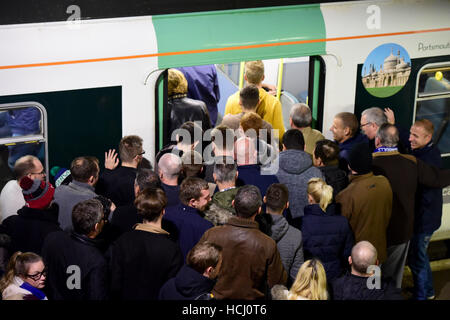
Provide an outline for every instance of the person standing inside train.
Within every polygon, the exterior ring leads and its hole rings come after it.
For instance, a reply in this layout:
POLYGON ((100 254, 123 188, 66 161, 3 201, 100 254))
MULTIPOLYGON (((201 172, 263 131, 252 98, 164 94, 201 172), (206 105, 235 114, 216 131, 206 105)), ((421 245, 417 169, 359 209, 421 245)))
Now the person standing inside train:
POLYGON ((195 100, 199 100, 205 102, 209 113, 211 124, 214 127, 217 121, 218 113, 218 103, 220 99, 220 91, 216 69, 215 65, 204 65, 200 66, 194 66, 177 68, 185 75, 188 85, 187 97, 195 100))
MULTIPOLYGON (((245 67, 244 79, 250 84, 256 85, 259 89, 259 99, 260 101, 256 111, 261 117, 264 120, 271 124, 274 130, 278 130, 278 137, 281 139, 285 131, 283 119, 281 102, 275 97, 264 90, 262 81, 264 80, 264 63, 260 60, 255 61, 250 61, 246 62, 245 67)), ((242 112, 241 106, 239 103, 240 96, 238 91, 230 96, 227 101, 225 109, 225 115, 230 114, 238 114, 242 112)))

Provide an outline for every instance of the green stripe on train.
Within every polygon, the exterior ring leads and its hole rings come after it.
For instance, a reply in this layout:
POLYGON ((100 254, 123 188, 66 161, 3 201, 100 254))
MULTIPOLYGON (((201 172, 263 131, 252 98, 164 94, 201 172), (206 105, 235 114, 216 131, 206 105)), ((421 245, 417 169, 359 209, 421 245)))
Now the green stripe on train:
MULTIPOLYGON (((169 15, 156 16, 152 18, 156 34, 159 53, 177 52, 262 44, 321 39, 326 37, 324 20, 319 5, 302 5, 296 6, 263 8, 169 15)), ((165 56, 159 57, 158 64, 160 68, 233 62, 260 59, 307 56, 325 53, 325 42, 311 43, 225 51, 196 53, 165 56)))

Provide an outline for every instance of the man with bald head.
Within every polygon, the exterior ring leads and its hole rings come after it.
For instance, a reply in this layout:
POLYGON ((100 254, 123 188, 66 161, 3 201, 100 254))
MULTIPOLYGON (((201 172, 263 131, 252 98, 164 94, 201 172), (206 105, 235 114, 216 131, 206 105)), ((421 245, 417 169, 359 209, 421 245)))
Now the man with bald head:
POLYGON ((391 280, 382 278, 378 268, 379 263, 377 257, 377 250, 369 241, 360 241, 352 248, 351 255, 348 259, 352 271, 336 279, 331 285, 333 300, 403 300, 400 290, 395 287, 391 280), (379 280, 379 286, 375 285, 379 280))
POLYGON ((235 153, 235 158, 238 168, 238 179, 236 183, 237 186, 250 185, 254 185, 258 187, 263 197, 264 196, 268 187, 273 183, 277 183, 279 182, 276 176, 271 174, 264 174, 267 172, 261 172, 261 166, 257 164, 257 158, 256 140, 245 136, 240 138, 236 141, 234 149, 235 153))
POLYGON ((175 206, 180 204, 179 194, 180 190, 178 179, 181 172, 182 167, 182 163, 181 158, 177 155, 173 153, 166 153, 159 159, 158 166, 158 174, 161 182, 161 186, 165 193, 168 199, 167 207, 175 206))
POLYGON ((383 272, 386 276, 390 276, 395 279, 397 287, 400 288, 402 283, 403 271, 408 251, 409 242, 413 235, 416 200, 415 196, 419 186, 423 186, 431 188, 442 188, 450 184, 450 170, 440 170, 436 167, 427 165, 425 162, 412 155, 407 155, 399 153, 397 146, 399 142, 399 133, 397 128, 393 124, 386 123, 381 125, 377 132, 375 139, 375 144, 376 148, 373 154, 373 171, 375 175, 383 175, 389 180, 393 193, 392 213, 387 230, 387 260, 382 266, 383 272))
POLYGON ((301 131, 303 135, 305 142, 305 151, 311 155, 312 155, 317 141, 323 140, 325 138, 320 131, 311 128, 312 120, 312 114, 309 106, 303 103, 298 103, 293 105, 290 111, 290 125, 292 129, 296 129, 301 131))

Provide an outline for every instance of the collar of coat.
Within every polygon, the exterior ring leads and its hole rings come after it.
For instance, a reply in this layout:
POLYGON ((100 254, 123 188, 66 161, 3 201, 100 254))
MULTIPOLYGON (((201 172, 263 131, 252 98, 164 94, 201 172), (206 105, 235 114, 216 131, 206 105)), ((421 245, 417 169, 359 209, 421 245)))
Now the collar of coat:
POLYGON ((231 216, 228 220, 227 224, 229 225, 238 226, 236 227, 250 228, 259 229, 259 225, 256 221, 248 219, 237 217, 239 216, 231 216))
POLYGON ((158 234, 164 234, 169 235, 169 233, 163 229, 158 227, 151 224, 145 223, 138 223, 140 224, 136 224, 134 228, 136 230, 150 232, 158 234))
POLYGON ((400 154, 398 150, 394 151, 392 151, 380 152, 372 153, 372 155, 374 158, 377 157, 387 156, 398 155, 400 154))
POLYGON ((369 173, 361 175, 350 175, 349 177, 349 181, 352 182, 356 182, 356 181, 372 177, 373 176, 373 172, 369 172, 369 173))

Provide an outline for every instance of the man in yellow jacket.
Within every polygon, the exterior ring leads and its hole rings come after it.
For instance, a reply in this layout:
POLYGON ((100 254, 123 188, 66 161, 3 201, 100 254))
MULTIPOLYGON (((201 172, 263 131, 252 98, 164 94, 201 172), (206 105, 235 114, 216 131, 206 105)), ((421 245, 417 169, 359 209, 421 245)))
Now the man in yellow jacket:
MULTIPOLYGON (((260 60, 252 61, 246 62, 245 67, 244 79, 250 84, 256 85, 259 89, 259 96, 260 102, 257 108, 256 113, 260 115, 264 120, 271 124, 274 130, 279 130, 278 135, 281 140, 285 130, 283 121, 282 108, 280 101, 265 91, 262 87, 262 82, 264 79, 264 63, 260 60)), ((226 104, 225 115, 230 114, 238 114, 242 112, 239 102, 239 91, 229 97, 226 104)))

